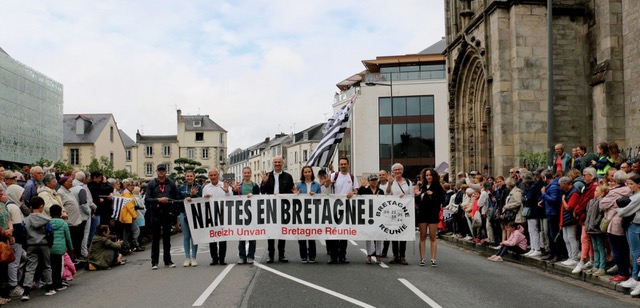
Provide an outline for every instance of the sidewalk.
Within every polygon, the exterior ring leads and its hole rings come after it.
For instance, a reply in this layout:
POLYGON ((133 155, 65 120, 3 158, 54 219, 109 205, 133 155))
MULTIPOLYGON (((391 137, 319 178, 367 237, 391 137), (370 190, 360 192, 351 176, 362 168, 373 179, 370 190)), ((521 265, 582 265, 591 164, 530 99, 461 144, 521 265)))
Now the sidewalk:
MULTIPOLYGON (((508 253, 503 256, 504 261, 514 262, 523 265, 537 268, 547 272, 562 276, 573 278, 577 280, 588 282, 600 286, 620 292, 629 296, 630 289, 619 286, 619 284, 608 280, 613 276, 607 275, 598 277, 581 272, 577 274, 572 273, 573 267, 568 267, 563 265, 558 262, 557 263, 541 260, 537 257, 527 257, 510 253, 508 253)), ((466 249, 475 251, 482 255, 487 257, 496 253, 496 249, 477 243, 450 235, 439 235, 440 239, 452 244, 466 249)))

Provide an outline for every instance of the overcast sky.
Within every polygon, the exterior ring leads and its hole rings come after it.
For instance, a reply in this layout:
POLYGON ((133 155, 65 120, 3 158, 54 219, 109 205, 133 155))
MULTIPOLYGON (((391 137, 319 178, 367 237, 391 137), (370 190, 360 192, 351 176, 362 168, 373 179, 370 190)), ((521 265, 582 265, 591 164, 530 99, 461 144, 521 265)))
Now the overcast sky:
POLYGON ((338 91, 335 84, 365 68, 360 61, 378 56, 413 54, 440 40, 444 33, 444 0, 371 0, 367 1, 333 0, 170 1, 166 0, 141 1, 27 0, 3 0, 0 6, 0 47, 15 59, 64 84, 64 113, 113 113, 119 127, 135 140, 136 129, 147 135, 176 135, 176 108, 186 114, 207 114, 228 132, 228 151, 253 145, 278 132, 298 131, 326 120, 332 112, 333 94, 338 91))

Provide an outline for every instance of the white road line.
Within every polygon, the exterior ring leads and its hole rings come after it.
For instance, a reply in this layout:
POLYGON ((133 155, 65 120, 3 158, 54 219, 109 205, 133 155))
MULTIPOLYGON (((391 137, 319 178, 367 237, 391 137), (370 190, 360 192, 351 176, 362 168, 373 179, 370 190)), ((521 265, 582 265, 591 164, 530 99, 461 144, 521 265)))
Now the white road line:
POLYGON ((325 240, 319 240, 321 245, 324 246, 326 246, 326 244, 325 240))
MULTIPOLYGON (((390 267, 383 262, 382 261, 379 265, 383 268, 388 268, 390 267)), ((367 253, 366 249, 360 249, 366 256, 367 254, 367 253)))
POLYGON ((306 281, 300 279, 289 275, 266 266, 256 262, 254 265, 264 270, 266 270, 285 278, 320 291, 341 299, 346 301, 352 304, 362 307, 369 307, 373 308, 374 306, 367 304, 356 299, 350 297, 328 289, 306 281))
POLYGON ((349 240, 352 245, 357 246, 359 245, 353 240, 349 240))
POLYGON ((434 308, 442 308, 442 307, 417 288, 412 284, 405 279, 401 278, 397 279, 408 288, 415 294, 419 297, 431 307, 434 308))
POLYGON ((225 277, 230 271, 235 264, 230 264, 226 266, 226 267, 216 278, 209 286, 194 303, 192 306, 201 306, 225 277))

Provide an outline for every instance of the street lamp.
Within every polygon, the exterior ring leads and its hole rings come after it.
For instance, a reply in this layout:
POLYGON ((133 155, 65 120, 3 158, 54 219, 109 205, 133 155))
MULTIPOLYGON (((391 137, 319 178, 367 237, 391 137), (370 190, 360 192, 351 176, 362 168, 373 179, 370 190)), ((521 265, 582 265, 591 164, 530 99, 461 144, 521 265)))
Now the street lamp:
POLYGON ((389 72, 389 83, 380 83, 374 80, 378 80, 384 78, 384 74, 370 74, 366 76, 366 80, 365 85, 370 86, 390 86, 390 94, 391 112, 390 116, 391 134, 391 151, 390 156, 391 162, 390 167, 394 162, 394 135, 393 130, 394 132, 393 117, 393 81, 392 74, 393 73, 389 72))

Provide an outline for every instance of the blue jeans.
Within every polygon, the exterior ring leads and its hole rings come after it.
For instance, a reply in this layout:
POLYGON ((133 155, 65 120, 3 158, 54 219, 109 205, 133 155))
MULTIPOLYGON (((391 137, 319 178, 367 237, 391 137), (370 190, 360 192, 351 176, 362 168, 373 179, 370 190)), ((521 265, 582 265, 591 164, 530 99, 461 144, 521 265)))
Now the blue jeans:
POLYGON ((639 274, 640 267, 637 262, 638 258, 640 258, 640 224, 631 223, 627 231, 627 239, 630 247, 632 258, 631 262, 632 264, 632 275, 635 280, 639 280, 638 274, 639 274))
POLYGON ((246 241, 244 240, 240 240, 238 246, 239 254, 239 258, 243 260, 246 260, 247 258, 251 259, 255 259, 254 258, 256 247, 256 240, 249 240, 249 249, 247 254, 246 247, 246 241))
POLYGON ((549 245, 550 254, 553 256, 558 256, 558 248, 555 242, 555 238, 560 231, 559 223, 560 219, 559 216, 555 215, 555 216, 548 215, 547 218, 547 226, 549 245))
POLYGON ((605 269, 606 259, 606 253, 604 241, 605 234, 593 234, 595 235, 590 235, 592 242, 594 253, 594 268, 599 269, 605 269))
POLYGON ((91 226, 89 231, 88 240, 88 245, 86 246, 89 246, 95 234, 97 226, 99 225, 100 220, 100 216, 98 215, 97 214, 93 220, 92 218, 90 222, 91 226))
POLYGON ((183 237, 183 244, 186 258, 188 259, 192 258, 196 260, 197 256, 198 245, 193 243, 193 239, 192 239, 187 219, 185 213, 181 213, 179 216, 183 237))
POLYGON ((625 236, 621 236, 610 234, 608 234, 610 242, 611 249, 615 262, 618 267, 618 275, 625 277, 629 277, 629 269, 630 265, 629 254, 629 245, 625 236))

